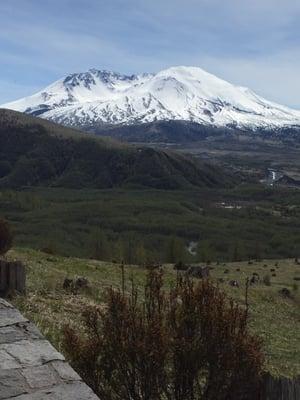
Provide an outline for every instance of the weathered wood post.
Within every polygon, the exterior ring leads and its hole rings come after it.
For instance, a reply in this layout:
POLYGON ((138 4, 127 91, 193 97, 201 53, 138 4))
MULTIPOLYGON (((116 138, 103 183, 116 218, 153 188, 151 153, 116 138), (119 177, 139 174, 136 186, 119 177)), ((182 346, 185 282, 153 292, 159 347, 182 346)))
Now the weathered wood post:
POLYGON ((282 377, 274 377, 267 373, 264 378, 261 396, 262 400, 296 400, 300 399, 300 377, 296 377, 293 379, 282 377))
POLYGON ((0 260, 0 297, 5 297, 12 294, 16 292, 21 294, 25 293, 26 287, 26 275, 25 266, 21 262, 17 261, 13 262, 9 262, 4 260, 0 260))

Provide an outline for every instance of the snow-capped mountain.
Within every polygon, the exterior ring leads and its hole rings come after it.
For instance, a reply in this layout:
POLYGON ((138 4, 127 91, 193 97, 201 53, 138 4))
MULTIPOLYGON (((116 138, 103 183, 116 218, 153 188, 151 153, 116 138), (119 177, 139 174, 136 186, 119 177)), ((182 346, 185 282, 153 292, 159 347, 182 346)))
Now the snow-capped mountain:
POLYGON ((2 105, 1 107, 36 115, 66 125, 79 127, 97 124, 127 125, 157 121, 174 120, 192 121, 201 124, 219 127, 227 126, 245 128, 253 130, 260 128, 268 128, 300 127, 300 112, 268 101, 254 93, 250 89, 233 85, 199 68, 193 67, 173 67, 154 74, 147 74, 127 76, 107 71, 92 69, 84 73, 72 74, 54 83, 38 93, 20 100, 2 105))

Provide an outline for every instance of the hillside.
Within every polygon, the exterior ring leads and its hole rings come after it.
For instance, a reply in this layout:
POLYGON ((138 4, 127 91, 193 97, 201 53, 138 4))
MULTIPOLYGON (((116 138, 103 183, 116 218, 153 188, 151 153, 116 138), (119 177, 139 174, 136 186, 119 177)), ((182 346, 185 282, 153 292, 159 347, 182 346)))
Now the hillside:
POLYGON ((299 145, 300 141, 300 127, 257 128, 254 132, 245 128, 240 128, 232 126, 222 127, 213 126, 182 120, 167 120, 129 125, 118 125, 98 123, 83 123, 80 129, 101 136, 108 136, 120 140, 129 142, 163 144, 175 144, 180 145, 188 143, 195 147, 194 142, 200 148, 210 143, 212 147, 229 146, 233 145, 239 149, 246 145, 250 147, 255 143, 259 144, 265 142, 270 142, 289 145, 299 145))
POLYGON ((230 174, 226 175, 222 170, 214 166, 172 152, 160 151, 142 147, 133 147, 125 146, 107 139, 96 138, 43 120, 7 110, 0 110, 0 187, 47 186, 52 186, 72 188, 105 188, 127 186, 151 187, 165 189, 176 189, 188 187, 210 187, 231 185, 235 180, 230 174))
MULTIPOLYGON (((67 258, 26 249, 15 249, 9 253, 9 258, 22 260, 26 265, 28 279, 27 283, 28 289, 27 297, 19 297, 15 299, 15 304, 29 319, 33 320, 52 343, 59 349, 62 337, 61 330, 65 324, 75 324, 80 327, 80 312, 87 306, 94 304, 101 304, 105 297, 105 290, 109 287, 121 287, 121 270, 119 265, 101 261, 67 258), (65 277, 71 278, 83 276, 89 280, 89 287, 75 294, 62 288, 65 277)), ((293 289, 294 277, 300 275, 300 266, 295 264, 294 260, 268 260, 254 263, 241 262, 222 264, 212 264, 211 274, 214 281, 240 304, 245 305, 245 280, 256 272, 262 279, 266 274, 271 276, 270 287, 261 282, 250 287, 249 295, 250 313, 251 329, 262 337, 266 354, 266 364, 265 368, 275 375, 292 377, 300 374, 300 356, 299 339, 300 329, 298 313, 299 307, 299 293, 293 289), (285 298, 278 292, 284 287, 290 290, 293 298, 285 298), (228 283, 232 280, 238 280, 240 287, 233 287, 228 283), (274 277, 269 270, 275 270, 274 277)), ((130 291, 132 278, 136 287, 141 288, 146 276, 146 270, 138 266, 132 266, 126 265, 125 270, 126 289, 130 291)), ((176 279, 176 274, 171 265, 164 265, 164 273, 167 285, 166 290, 176 279)))

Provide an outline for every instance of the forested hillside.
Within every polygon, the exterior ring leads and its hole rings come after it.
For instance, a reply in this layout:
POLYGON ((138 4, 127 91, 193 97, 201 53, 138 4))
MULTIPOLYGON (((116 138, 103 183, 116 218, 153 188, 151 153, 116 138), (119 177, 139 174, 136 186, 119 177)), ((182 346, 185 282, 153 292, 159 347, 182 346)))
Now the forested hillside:
POLYGON ((226 174, 219 168, 172 152, 160 151, 142 147, 125 146, 104 138, 97 138, 44 121, 6 110, 0 110, 0 187, 49 186, 72 188, 106 188, 123 186, 146 187, 165 189, 178 189, 190 187, 212 187, 232 185, 236 180, 230 174, 226 174))

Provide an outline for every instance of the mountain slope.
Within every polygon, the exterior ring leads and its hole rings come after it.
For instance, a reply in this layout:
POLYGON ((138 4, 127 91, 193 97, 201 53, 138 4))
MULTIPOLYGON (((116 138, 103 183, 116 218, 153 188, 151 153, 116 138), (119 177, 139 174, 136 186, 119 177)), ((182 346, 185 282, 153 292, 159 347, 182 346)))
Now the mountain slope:
POLYGON ((128 76, 106 71, 100 71, 93 69, 85 73, 73 74, 54 83, 42 91, 32 96, 2 106, 2 107, 40 116, 46 119, 69 126, 91 128, 104 124, 117 125, 130 125, 172 120, 187 121, 208 126, 247 129, 254 131, 258 129, 274 129, 300 127, 300 112, 268 101, 257 95, 247 88, 235 86, 206 72, 200 68, 190 67, 173 67, 154 74, 133 75, 128 76))
POLYGON ((163 189, 183 189, 189 187, 210 187, 231 185, 236 180, 232 176, 211 165, 185 157, 176 153, 153 150, 149 148, 126 146, 109 140, 91 137, 74 130, 67 129, 52 123, 7 110, 0 110, 0 187, 47 186, 55 186, 73 188, 103 188, 131 186, 148 187, 163 189))

